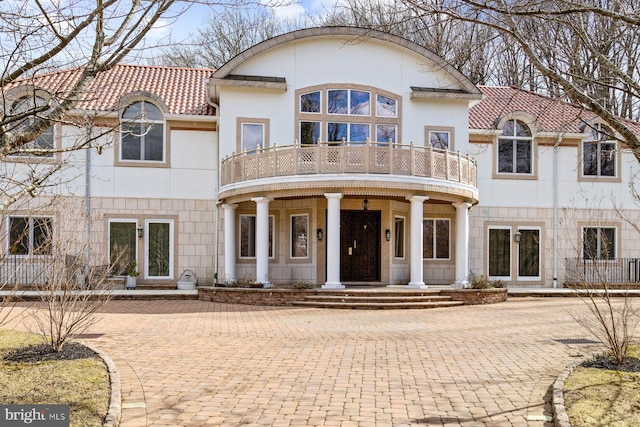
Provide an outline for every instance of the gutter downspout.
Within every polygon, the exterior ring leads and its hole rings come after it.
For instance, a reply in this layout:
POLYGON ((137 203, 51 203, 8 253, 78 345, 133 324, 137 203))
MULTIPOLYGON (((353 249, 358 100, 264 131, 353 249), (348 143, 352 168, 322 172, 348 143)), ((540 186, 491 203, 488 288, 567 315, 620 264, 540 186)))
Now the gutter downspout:
MULTIPOLYGON (((206 93, 207 104, 215 109, 216 126, 217 142, 217 157, 215 160, 216 167, 218 172, 216 175, 216 192, 218 192, 220 187, 220 148, 219 129, 220 125, 219 106, 218 104, 212 101, 209 90, 209 80, 208 78, 204 80, 206 93)), ((216 212, 214 236, 214 285, 216 285, 218 281, 219 275, 219 224, 221 204, 218 200, 216 203, 216 212)), ((217 194, 216 199, 217 201, 217 194)))
MULTIPOLYGON (((90 177, 91 171, 91 147, 87 146, 85 149, 85 208, 84 212, 86 240, 85 260, 84 267, 86 271, 84 271, 85 278, 88 277, 89 271, 89 264, 91 257, 91 249, 90 245, 91 229, 91 181, 90 177)), ((85 128, 87 141, 89 141, 91 136, 91 127, 87 124, 85 124, 85 128)))
POLYGON ((557 249, 559 223, 558 214, 558 158, 559 146, 561 142, 561 137, 559 136, 553 147, 553 221, 553 288, 558 288, 558 247, 557 249))

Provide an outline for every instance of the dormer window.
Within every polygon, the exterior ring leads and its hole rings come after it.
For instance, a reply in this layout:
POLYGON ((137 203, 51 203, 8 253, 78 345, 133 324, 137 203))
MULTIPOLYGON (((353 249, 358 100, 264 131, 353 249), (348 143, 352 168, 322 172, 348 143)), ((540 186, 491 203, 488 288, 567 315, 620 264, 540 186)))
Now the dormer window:
POLYGON ((533 141, 531 129, 524 122, 514 119, 510 119, 503 125, 501 134, 498 139, 497 160, 499 174, 525 174, 529 175, 533 174, 533 141))
POLYGON ((164 117, 162 111, 157 106, 150 102, 146 101, 137 101, 127 106, 123 111, 121 117, 121 149, 120 153, 122 161, 150 161, 161 162, 165 161, 164 150, 164 117))
MULTIPOLYGON (((17 120, 12 128, 15 131, 27 131, 35 122, 40 115, 46 112, 49 108, 48 102, 42 97, 32 95, 28 95, 18 98, 11 106, 11 115, 17 117, 24 115, 25 117, 17 120)), ((53 157, 54 137, 54 127, 50 126, 32 141, 19 147, 13 148, 9 154, 16 156, 53 157)))

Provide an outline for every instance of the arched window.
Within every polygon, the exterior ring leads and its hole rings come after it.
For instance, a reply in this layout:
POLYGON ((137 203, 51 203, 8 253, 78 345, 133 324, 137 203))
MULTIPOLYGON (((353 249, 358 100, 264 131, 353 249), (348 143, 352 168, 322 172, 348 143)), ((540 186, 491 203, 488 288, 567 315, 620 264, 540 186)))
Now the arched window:
MULTIPOLYGON (((21 132, 27 131, 34 124, 37 119, 50 109, 48 102, 44 98, 34 95, 27 95, 17 99, 11 106, 11 116, 17 117, 15 123, 10 130, 21 132)), ((52 157, 54 144, 54 127, 52 125, 30 142, 19 147, 15 147, 10 153, 11 155, 26 156, 52 157)))
POLYGON ((583 176, 594 177, 598 176, 611 177, 615 177, 616 173, 616 143, 613 137, 613 132, 606 126, 598 123, 589 127, 589 135, 583 142, 582 150, 583 156, 583 176))
POLYGON ((137 101, 127 106, 123 111, 121 117, 121 159, 132 161, 164 161, 164 118, 161 110, 155 105, 147 101, 137 101))
POLYGON ((501 134, 498 139, 498 173, 525 174, 533 174, 533 140, 531 130, 524 122, 514 119, 510 119, 503 125, 501 134))
POLYGON ((398 142, 400 121, 400 97, 375 88, 344 84, 346 85, 330 86, 326 85, 297 90, 298 139, 303 144, 315 144, 320 140, 333 143, 348 142, 352 144, 362 144, 368 140, 380 143, 398 142))

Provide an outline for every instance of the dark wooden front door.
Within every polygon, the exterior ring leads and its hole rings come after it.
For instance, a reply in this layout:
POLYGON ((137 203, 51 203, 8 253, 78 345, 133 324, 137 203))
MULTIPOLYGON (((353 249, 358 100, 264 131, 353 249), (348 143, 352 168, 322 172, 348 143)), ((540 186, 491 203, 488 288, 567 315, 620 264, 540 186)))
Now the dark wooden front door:
POLYGON ((380 240, 381 232, 380 228, 381 218, 379 211, 343 211, 341 213, 341 280, 346 282, 355 281, 380 281, 380 240))

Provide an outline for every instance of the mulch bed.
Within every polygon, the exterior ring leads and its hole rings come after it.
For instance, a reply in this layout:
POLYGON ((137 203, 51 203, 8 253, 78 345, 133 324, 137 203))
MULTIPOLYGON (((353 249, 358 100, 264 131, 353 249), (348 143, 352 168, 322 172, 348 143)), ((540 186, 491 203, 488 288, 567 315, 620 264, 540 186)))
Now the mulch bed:
POLYGON ((640 372, 640 359, 631 357, 626 358, 624 363, 618 365, 615 360, 608 356, 600 355, 582 363, 581 367, 591 368, 620 371, 625 372, 640 372))
POLYGON ((60 360, 74 360, 79 359, 94 358, 98 357, 97 353, 78 343, 66 343, 60 352, 54 352, 48 344, 39 344, 26 346, 12 351, 2 358, 6 361, 24 363, 37 363, 45 361, 60 360))

